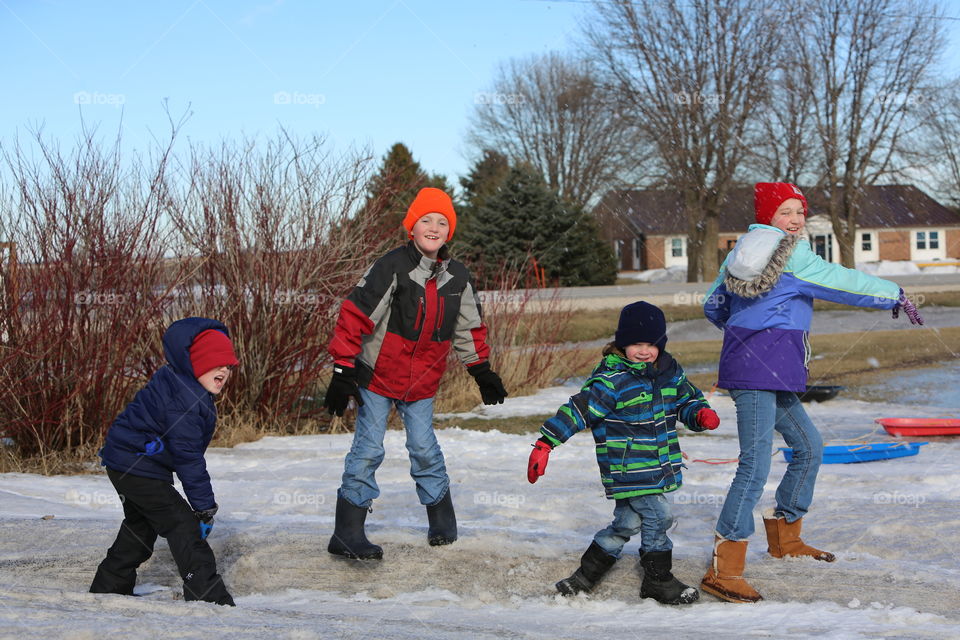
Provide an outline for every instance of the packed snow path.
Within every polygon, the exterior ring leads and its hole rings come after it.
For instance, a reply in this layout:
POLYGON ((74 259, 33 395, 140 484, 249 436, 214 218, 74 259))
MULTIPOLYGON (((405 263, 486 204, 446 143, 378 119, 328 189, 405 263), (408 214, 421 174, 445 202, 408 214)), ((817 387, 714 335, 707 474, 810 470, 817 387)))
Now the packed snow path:
MULTIPOLYGON (((960 637, 960 516, 955 489, 960 481, 960 440, 935 438, 917 456, 882 462, 822 467, 813 510, 805 521, 804 538, 838 555, 836 564, 768 557, 760 520, 748 552, 747 576, 767 599, 758 605, 732 605, 706 596, 689 607, 667 607, 638 599, 637 540, 627 545, 625 556, 591 596, 564 600, 555 594, 552 583, 572 572, 595 531, 610 522, 612 505, 602 497, 590 435, 581 433, 553 454, 545 476, 534 486, 525 481, 525 464, 533 437, 452 429, 439 432, 451 475, 462 537, 451 547, 433 548, 426 544, 426 516, 414 493, 401 432, 387 432, 387 458, 378 476, 383 493, 368 518, 370 538, 384 547, 385 560, 367 565, 332 557, 326 551, 348 435, 274 438, 209 453, 208 460, 221 510, 211 540, 227 583, 237 600, 237 609, 179 601, 181 584, 163 541, 140 573, 138 598, 86 594, 87 587, 121 520, 116 494, 103 475, 46 478, 27 474, 4 474, 0 504, 0 637, 191 637, 500 638, 665 637, 703 637, 706 628, 712 638, 951 638, 960 637)), ((726 396, 713 398, 723 421, 718 433, 683 436, 681 445, 689 457, 683 489, 671 495, 678 522, 671 535, 675 545, 675 574, 696 585, 708 562, 712 528, 735 467, 692 461, 737 456, 732 404, 726 396)), ((942 415, 943 408, 875 404, 839 399, 808 408, 827 439, 845 440, 871 431, 876 416, 942 415)), ((786 464, 777 452, 763 502, 767 504, 786 464)), ((870 440, 891 441, 880 431, 870 440)))

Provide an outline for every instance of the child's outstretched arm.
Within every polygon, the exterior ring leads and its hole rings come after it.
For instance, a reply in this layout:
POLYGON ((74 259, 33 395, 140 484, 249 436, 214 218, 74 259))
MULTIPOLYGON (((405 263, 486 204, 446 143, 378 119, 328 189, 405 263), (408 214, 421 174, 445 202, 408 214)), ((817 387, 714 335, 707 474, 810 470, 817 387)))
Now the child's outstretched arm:
POLYGON ((681 370, 680 381, 677 391, 678 415, 681 422, 693 431, 715 430, 720 424, 719 415, 710 407, 699 388, 692 384, 681 370))
POLYGON ((596 378, 589 378, 580 392, 570 397, 567 403, 560 407, 556 415, 545 422, 540 429, 541 436, 535 444, 528 461, 528 481, 533 484, 544 474, 550 454, 553 448, 565 442, 576 433, 590 427, 608 415, 615 409, 617 400, 614 390, 609 388, 596 378))
POLYGON ((810 297, 855 306, 878 309, 893 309, 901 299, 901 289, 896 283, 836 264, 827 262, 813 252, 808 242, 801 240, 796 246, 785 268, 785 274, 791 274, 797 281, 798 291, 810 297))
POLYGON ((363 402, 360 395, 354 358, 361 352, 363 336, 373 333, 376 324, 383 318, 389 309, 392 296, 397 284, 397 278, 385 260, 381 258, 370 267, 353 290, 342 303, 328 351, 334 359, 334 373, 325 395, 324 404, 331 415, 343 416, 352 397, 359 407, 363 402))
POLYGON ((202 430, 199 415, 193 411, 169 410, 167 414, 168 433, 165 438, 173 460, 174 470, 181 482, 186 498, 195 512, 201 512, 217 508, 209 474, 205 462, 202 430))

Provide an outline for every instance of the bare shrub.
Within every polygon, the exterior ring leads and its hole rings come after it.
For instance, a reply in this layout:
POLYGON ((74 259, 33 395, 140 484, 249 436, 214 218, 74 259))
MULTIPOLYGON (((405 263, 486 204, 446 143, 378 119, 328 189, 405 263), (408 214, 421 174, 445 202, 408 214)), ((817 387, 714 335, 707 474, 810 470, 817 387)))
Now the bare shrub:
POLYGON ((159 341, 164 308, 169 304, 168 283, 177 279, 177 266, 163 264, 166 233, 162 220, 169 207, 168 188, 169 145, 151 157, 121 162, 119 137, 110 149, 99 145, 93 132, 87 132, 73 151, 67 153, 36 135, 36 159, 17 142, 2 153, 10 186, 0 201, 0 222, 5 239, 14 244, 21 263, 16 273, 5 274, 6 290, 2 299, 0 361, 0 421, 3 433, 14 441, 18 455, 43 461, 54 453, 84 450, 96 442, 135 389, 159 363, 159 341))
POLYGON ((283 421, 319 417, 324 379, 331 362, 326 350, 341 302, 374 257, 383 250, 383 239, 371 231, 377 221, 360 209, 369 172, 369 158, 352 152, 336 155, 321 137, 301 141, 282 134, 262 145, 249 140, 239 145, 226 143, 212 150, 194 146, 184 172, 174 223, 186 245, 179 251, 197 264, 181 290, 176 311, 181 315, 199 315, 216 318, 229 326, 241 364, 229 390, 220 401, 225 414, 239 413, 248 421, 260 417, 259 428, 286 429, 283 421))

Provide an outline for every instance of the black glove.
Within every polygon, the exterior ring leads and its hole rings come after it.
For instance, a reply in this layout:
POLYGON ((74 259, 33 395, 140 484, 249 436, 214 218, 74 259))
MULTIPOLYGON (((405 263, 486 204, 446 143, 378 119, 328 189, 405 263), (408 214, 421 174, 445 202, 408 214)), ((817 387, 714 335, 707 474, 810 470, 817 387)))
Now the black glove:
POLYGON ((325 396, 324 405, 331 415, 343 416, 351 397, 354 397, 358 406, 362 406, 364 403, 360 396, 359 389, 356 379, 356 369, 352 367, 335 364, 333 377, 329 385, 325 396))
POLYGON ((199 522, 200 537, 202 541, 207 537, 212 530, 214 523, 214 516, 218 510, 218 505, 215 503, 213 507, 208 509, 195 511, 194 514, 198 518, 199 522))
POLYGON ((492 371, 488 362, 485 362, 468 368, 468 372, 473 376, 479 387, 484 404, 490 405, 495 404, 502 404, 508 394, 504 387, 500 378, 496 373, 492 371))

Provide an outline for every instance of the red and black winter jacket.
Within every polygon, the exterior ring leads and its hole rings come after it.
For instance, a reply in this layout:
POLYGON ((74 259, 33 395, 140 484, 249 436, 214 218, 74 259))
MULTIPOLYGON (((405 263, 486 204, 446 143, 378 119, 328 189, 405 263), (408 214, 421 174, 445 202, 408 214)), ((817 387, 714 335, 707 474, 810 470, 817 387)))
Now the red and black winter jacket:
POLYGON ((482 321, 481 308, 470 273, 463 264, 449 258, 446 246, 441 248, 439 263, 423 256, 410 241, 406 246, 392 250, 374 263, 342 304, 332 340, 328 349, 337 364, 357 368, 358 385, 385 397, 407 401, 414 401, 435 396, 445 366, 451 343, 461 361, 468 367, 485 362, 490 355, 486 340, 486 327, 482 321))

